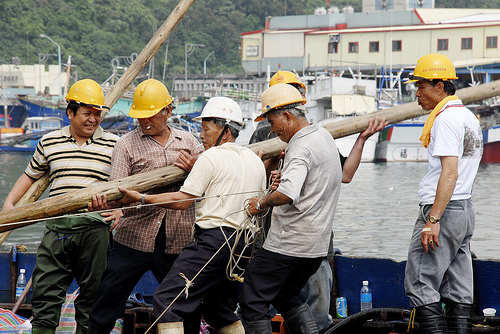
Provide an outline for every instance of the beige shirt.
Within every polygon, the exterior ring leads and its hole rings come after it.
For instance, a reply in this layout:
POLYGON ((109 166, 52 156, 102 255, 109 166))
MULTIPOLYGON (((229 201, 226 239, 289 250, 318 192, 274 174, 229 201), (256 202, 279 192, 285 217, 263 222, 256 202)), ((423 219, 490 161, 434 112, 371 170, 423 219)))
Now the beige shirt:
POLYGON ((233 143, 225 143, 220 146, 210 148, 199 157, 180 190, 186 193, 197 196, 205 196, 206 198, 196 203, 196 224, 203 229, 219 228, 220 226, 238 228, 247 218, 244 212, 245 200, 253 196, 263 196, 266 185, 266 174, 264 166, 260 158, 250 150, 233 143))

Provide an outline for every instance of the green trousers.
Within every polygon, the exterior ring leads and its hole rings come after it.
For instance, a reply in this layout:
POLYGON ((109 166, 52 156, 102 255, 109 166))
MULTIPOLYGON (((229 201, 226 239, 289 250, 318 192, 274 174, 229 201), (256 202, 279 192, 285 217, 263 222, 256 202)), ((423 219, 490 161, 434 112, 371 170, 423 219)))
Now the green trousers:
MULTIPOLYGON (((51 229, 47 227, 37 252, 37 259, 33 274, 33 289, 32 304, 33 318, 32 322, 33 328, 43 330, 54 330, 58 327, 62 306, 66 299, 66 291, 75 278, 80 288, 79 295, 75 301, 75 319, 77 323, 77 330, 86 333, 88 328, 88 314, 94 301, 95 293, 102 278, 111 244, 112 236, 108 225, 102 223, 94 226, 88 226, 83 230, 57 232, 53 230, 54 225, 50 225, 51 229)), ((77 220, 82 218, 77 217, 70 220, 77 220)))

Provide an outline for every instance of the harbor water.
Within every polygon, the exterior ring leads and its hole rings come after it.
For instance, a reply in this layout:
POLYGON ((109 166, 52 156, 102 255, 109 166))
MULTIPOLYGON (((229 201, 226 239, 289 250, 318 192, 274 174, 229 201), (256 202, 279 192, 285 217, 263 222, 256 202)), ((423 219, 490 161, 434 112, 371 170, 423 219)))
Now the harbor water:
MULTIPOLYGON (((334 245, 342 251, 344 255, 366 257, 389 258, 399 261, 406 260, 407 249, 413 227, 418 211, 418 200, 417 191, 419 183, 427 168, 427 163, 362 163, 351 184, 343 184, 335 217, 334 228, 335 236, 334 245)), ((493 259, 500 260, 500 228, 496 228, 500 218, 500 206, 496 201, 497 191, 500 187, 500 164, 481 165, 477 175, 472 197, 476 210, 476 230, 470 247, 479 259, 493 259)), ((0 154, 0 203, 3 203, 8 193, 29 162, 30 156, 22 155, 0 154)), ((13 245, 26 245, 29 251, 36 251, 44 229, 44 223, 37 224, 15 230, 0 247, 0 251, 9 251, 13 245)))

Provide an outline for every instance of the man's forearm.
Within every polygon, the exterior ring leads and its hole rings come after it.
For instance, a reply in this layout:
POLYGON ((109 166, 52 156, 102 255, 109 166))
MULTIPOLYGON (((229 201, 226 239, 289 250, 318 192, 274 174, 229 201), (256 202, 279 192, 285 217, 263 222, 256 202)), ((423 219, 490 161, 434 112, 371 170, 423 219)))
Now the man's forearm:
POLYGON ((288 204, 290 204, 292 201, 289 197, 283 194, 278 191, 274 191, 274 192, 268 194, 263 197, 259 200, 259 205, 261 209, 288 204))

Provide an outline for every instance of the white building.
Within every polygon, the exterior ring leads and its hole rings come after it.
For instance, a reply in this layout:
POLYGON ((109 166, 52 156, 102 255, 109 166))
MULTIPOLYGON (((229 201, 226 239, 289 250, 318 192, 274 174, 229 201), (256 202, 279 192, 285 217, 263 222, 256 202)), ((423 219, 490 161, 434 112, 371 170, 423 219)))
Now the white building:
POLYGON ((64 85, 66 78, 66 74, 59 72, 59 65, 28 65, 0 64, 0 87, 7 90, 10 88, 33 89, 37 92, 41 92, 51 95, 59 95, 60 88, 60 84, 64 85))

